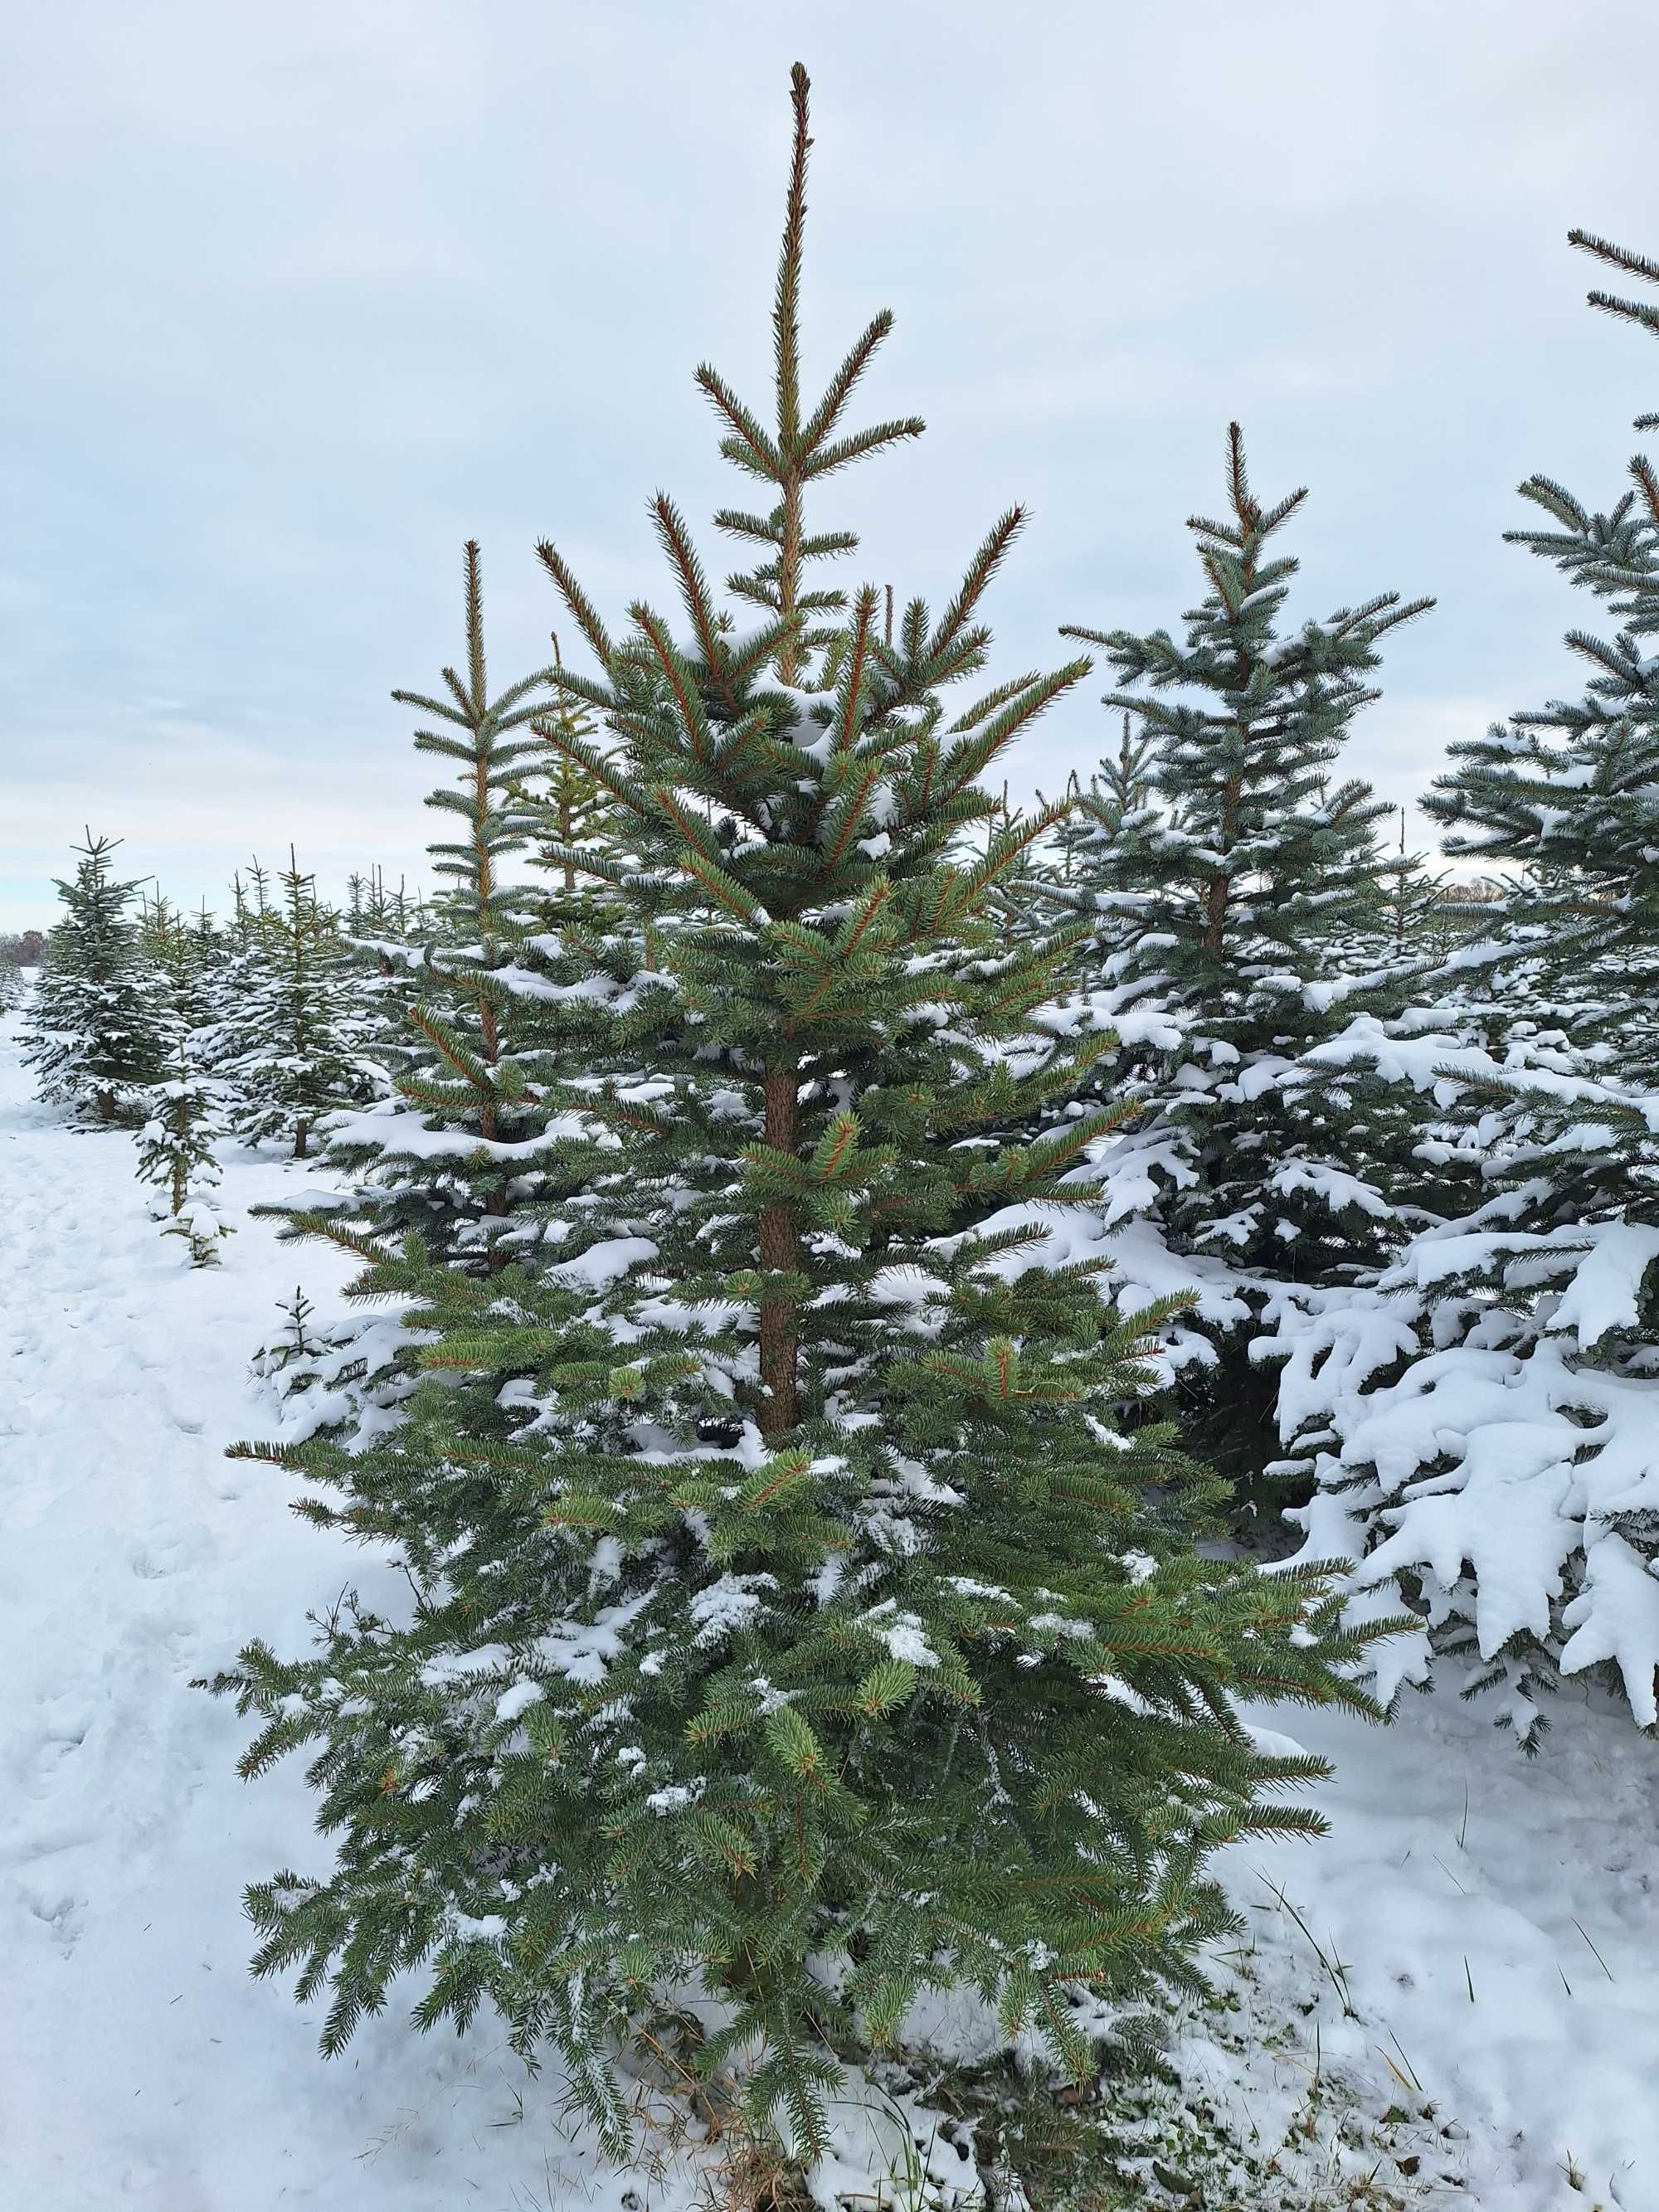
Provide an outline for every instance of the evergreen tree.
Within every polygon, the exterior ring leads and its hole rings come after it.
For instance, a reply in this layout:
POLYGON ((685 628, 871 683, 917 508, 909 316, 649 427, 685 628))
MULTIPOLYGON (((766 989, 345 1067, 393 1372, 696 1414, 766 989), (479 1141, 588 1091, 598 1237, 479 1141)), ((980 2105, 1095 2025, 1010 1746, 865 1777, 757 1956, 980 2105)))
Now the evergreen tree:
POLYGON ((215 997, 217 977, 229 952, 228 934, 218 924, 204 898, 190 928, 198 975, 208 996, 208 1018, 215 1012, 215 997))
MULTIPOLYGON (((423 945, 395 934, 363 940, 383 963, 377 1009, 400 1016, 401 1037, 381 1028, 374 1048, 392 1073, 392 1094, 368 1109, 337 1117, 326 1162, 345 1188, 328 1209, 289 1211, 288 1238, 324 1237, 366 1259, 419 1239, 418 1281, 435 1267, 490 1274, 550 1232, 547 1210, 569 1185, 572 1120, 538 1081, 548 1060, 577 1070, 589 1065, 604 1012, 590 989, 574 988, 586 971, 562 965, 557 938, 538 931, 533 893, 507 872, 541 826, 524 786, 546 764, 547 741, 529 726, 544 712, 566 723, 543 670, 491 697, 485 656, 479 548, 469 543, 465 554, 465 673, 442 672, 447 698, 395 692, 438 727, 416 731, 416 748, 455 765, 455 786, 442 785, 427 802, 463 833, 431 847, 435 872, 447 889, 423 917, 437 929, 423 945)), ((314 1362, 262 1349, 256 1364, 273 1380, 288 1434, 375 1432, 398 1421, 424 1328, 397 1303, 413 1293, 373 1264, 356 1289, 371 1316, 328 1328, 314 1362)), ((377 878, 363 902, 364 920, 398 933, 416 919, 412 902, 387 898, 377 878)))
MULTIPOLYGON (((509 799, 527 816, 534 834, 530 862, 547 875, 550 886, 538 902, 540 920, 547 928, 591 929, 599 920, 619 918, 612 904, 595 897, 597 887, 585 881, 573 855, 580 848, 610 844, 617 833, 618 809, 609 788, 568 752, 542 740, 532 769, 536 788, 526 780, 512 785, 509 799)), ((591 742, 595 735, 595 717, 583 702, 562 691, 544 717, 556 725, 562 738, 591 742)), ((556 682, 563 665, 556 633, 552 672, 556 682)))
POLYGON ((51 934, 27 1030, 23 1059, 36 1070, 40 1096, 102 1124, 131 1121, 143 1110, 146 1089, 161 1073, 167 1023, 164 989, 145 958, 129 910, 139 884, 114 878, 110 863, 119 841, 93 837, 88 829, 73 881, 57 884, 66 914, 51 934))
POLYGON ((1146 908, 1146 852, 1161 819, 1155 783, 1156 744, 1154 734, 1124 712, 1119 748, 1102 759, 1085 788, 1074 772, 1066 787, 1064 814, 1054 830, 1048 866, 1028 878, 1025 888, 1036 893, 1038 908, 1062 908, 1089 919, 1079 945, 1079 977, 1086 992, 1108 994, 1101 1001, 1115 1018, 1133 1004, 1135 993, 1118 994, 1126 968, 1121 957, 1141 933, 1146 908))
POLYGON ((1419 969, 1425 962, 1442 962, 1465 932, 1466 914, 1449 871, 1433 869, 1422 852, 1408 852, 1407 809, 1401 806, 1396 870, 1386 890, 1382 914, 1379 951, 1399 965, 1419 969))
POLYGON ((343 920, 344 956, 350 969, 362 1049, 383 1073, 388 1091, 398 1075, 420 1065, 429 1048, 408 1018, 423 994, 422 965, 424 945, 441 934, 440 917, 409 894, 403 878, 392 890, 379 866, 365 874, 354 873, 348 880, 348 906, 343 920))
MULTIPOLYGON (((887 643, 877 592, 809 592, 801 564, 848 536, 808 533, 804 484, 915 426, 845 434, 840 420, 888 320, 871 325, 811 412, 800 400, 798 316, 807 141, 806 77, 794 71, 794 150, 775 304, 776 422, 767 427, 708 369, 734 459, 784 488, 773 520, 742 521, 776 556, 732 592, 764 612, 746 633, 718 605, 676 508, 654 502, 684 628, 641 600, 616 640, 554 547, 542 553, 602 671, 560 684, 605 719, 614 758, 544 715, 539 728, 627 811, 635 854, 567 848, 633 915, 634 975, 596 964, 562 1001, 603 1008, 608 1031, 591 1077, 546 1079, 586 1150, 542 1243, 476 1274, 364 1240, 379 1285, 425 1297, 427 1380, 393 1432, 353 1452, 321 1440, 266 1453, 337 1493, 316 1516, 398 1547, 420 1595, 407 1624, 349 1612, 297 1662, 252 1644, 222 1683, 264 1720, 246 1771, 307 1743, 339 1859, 327 1880, 285 1874, 251 1892, 262 1972, 297 1965, 304 1992, 332 1989, 325 2046, 337 2050, 404 1970, 428 1970, 418 2022, 465 2021, 488 1996, 524 2051, 550 2038, 615 2142, 628 2117, 607 2054, 642 2036, 764 2129, 781 2111, 799 2148, 819 2147, 839 2056, 891 2040, 921 1991, 966 1983, 1089 2068, 1066 1991, 1192 1979, 1194 1948, 1229 1918, 1204 1861, 1228 1837, 1318 1826, 1259 1795, 1318 1767, 1255 1750, 1233 1694, 1354 1700, 1319 1583, 1200 1558, 1191 1544, 1215 1489, 1153 1427, 1117 1434, 1168 1305, 1118 1324, 1100 1297, 1090 1186, 1064 1180, 1118 1111, 1089 1108, 1054 1137, 1001 1147, 987 1133, 1084 1089, 1099 1047, 1058 1053, 1028 1018, 1054 991, 1065 933, 1007 949, 991 908, 1054 817, 981 833, 1000 809, 980 781, 1086 662, 946 702, 988 656, 980 605, 1020 526, 1018 509, 995 524, 941 613, 913 598, 887 643), (696 2021, 676 1998, 689 1984, 712 2000, 696 2021)), ((457 702, 470 731, 484 724, 482 658, 457 702)))
POLYGON ((234 978, 239 1001, 224 1025, 222 1067, 239 1095, 231 1116, 234 1133, 248 1143, 276 1140, 288 1145, 295 1159, 307 1157, 312 1134, 337 1111, 373 1095, 374 1076, 363 1054, 344 963, 331 921, 319 903, 313 878, 301 874, 291 848, 289 869, 279 875, 283 897, 281 912, 263 904, 248 928, 249 946, 234 978))
MULTIPOLYGON (((1659 1027, 1659 661, 1643 648, 1659 631, 1659 478, 1643 455, 1630 463, 1631 488, 1607 514, 1592 514, 1553 479, 1535 475, 1519 488, 1547 522, 1507 535, 1601 602, 1616 626, 1610 638, 1574 628, 1565 643, 1592 672, 1583 696, 1522 713, 1461 744, 1424 805, 1446 827, 1446 851, 1513 870, 1500 901, 1484 902, 1480 997, 1449 999, 1437 1025, 1401 1035, 1364 1023, 1330 1053, 1416 1083, 1425 1143, 1462 1153, 1480 1178, 1480 1203, 1420 1232, 1372 1298, 1295 1328, 1287 1352, 1285 1426, 1310 1451, 1322 1488, 1302 1516, 1316 1553, 1366 1553, 1359 1580, 1389 1603, 1395 1575, 1422 1603, 1433 1646, 1475 1655, 1474 1687, 1498 1687, 1498 1717, 1530 1749, 1544 1725, 1539 1701, 1565 1674, 1597 1673, 1647 1728, 1659 1724, 1659 1486, 1650 1443, 1659 1409, 1659 1099, 1652 1073, 1659 1027)), ((1578 232, 1574 242, 1626 272, 1659 284, 1659 265, 1578 232)), ((1592 301, 1659 333, 1659 311, 1596 294, 1592 301)), ((1391 1660, 1422 1675, 1430 1655, 1422 1645, 1391 1660)))
POLYGON ((1093 863, 1090 873, 1100 873, 1099 848, 1127 835, 1132 826, 1156 817, 1156 738, 1151 728, 1136 726, 1133 714, 1124 712, 1118 750, 1103 757, 1085 790, 1073 774, 1066 793, 1071 809, 1054 832, 1054 845, 1060 857, 1060 880, 1069 883, 1074 875, 1079 852, 1087 849, 1093 863))
POLYGON ((191 1037, 191 1054, 198 1066, 213 1078, 228 1118, 249 1103, 228 1071, 228 1063, 252 1042, 243 1025, 250 999, 270 983, 276 916, 266 895, 267 875, 256 860, 252 864, 258 880, 252 893, 239 869, 232 878, 230 920, 220 932, 204 906, 191 932, 196 945, 202 1021, 191 1037))
POLYGON ((222 1105, 228 1090, 220 1073, 228 1048, 227 1023, 237 1006, 238 962, 234 930, 221 927, 204 900, 189 928, 192 969, 188 994, 190 1055, 196 1066, 215 1077, 217 1094, 222 1105))
POLYGON ((192 926, 158 888, 149 898, 140 897, 139 942, 142 953, 163 983, 167 995, 169 1029, 175 1036, 194 1041, 211 1024, 216 1010, 213 971, 217 951, 210 919, 204 910, 198 922, 192 926))
MULTIPOLYGON (((465 548, 465 674, 443 670, 447 699, 399 690, 392 696, 441 726, 416 732, 416 749, 455 764, 457 780, 430 793, 426 805, 456 822, 459 835, 429 847, 443 890, 434 905, 445 941, 432 941, 409 974, 408 1034, 415 1058, 396 1077, 395 1097, 343 1124, 328 1158, 356 1184, 356 1195, 331 1225, 343 1236, 419 1233, 428 1256, 491 1272, 504 1263, 516 1204, 535 1194, 553 1113, 528 1076, 540 993, 551 988, 537 961, 521 962, 531 926, 527 890, 507 872, 529 843, 532 824, 520 793, 526 768, 545 748, 527 726, 550 706, 547 672, 538 671, 491 698, 485 658, 479 546, 465 548)), ((319 1218, 304 1217, 299 1234, 332 1233, 319 1218)), ((386 946, 399 968, 398 946, 386 946)))
POLYGON ((1383 1085, 1317 1077, 1303 1056, 1346 1026, 1351 1009, 1331 954, 1336 932, 1376 924, 1392 866, 1376 833, 1387 807, 1361 780, 1332 781, 1356 714, 1378 696, 1370 681, 1383 638, 1431 605, 1388 593, 1290 631, 1281 617, 1298 563, 1271 544, 1304 504, 1302 489, 1267 507, 1250 490, 1239 427, 1229 428, 1225 520, 1191 520, 1206 588, 1183 635, 1066 629, 1105 647, 1119 683, 1105 703, 1134 721, 1115 771, 1128 797, 1151 791, 1157 805, 1125 807, 1109 793, 1079 805, 1100 836, 1074 845, 1067 902, 1099 916, 1080 974, 1091 1020, 1112 1024, 1123 1040, 1103 1079, 1110 1093, 1141 1103, 1135 1126, 1097 1152, 1109 1219, 1140 1217, 1125 1250, 1126 1287, 1136 1297, 1194 1282, 1201 1324, 1175 1343, 1194 1437, 1240 1481, 1254 1484, 1273 1451, 1271 1378, 1253 1369, 1246 1334, 1281 1288, 1344 1283, 1384 1255, 1398 1236, 1395 1178, 1407 1169, 1413 1117, 1383 1085))
POLYGON ((222 1174, 211 1146, 220 1129, 211 1085, 193 1068, 182 1037, 178 1045, 174 1073, 153 1089, 151 1117, 138 1133, 138 1177, 158 1188, 165 1202, 162 1233, 184 1238, 193 1266, 217 1265, 221 1241, 234 1231, 218 1218, 215 1194, 222 1174))
POLYGON ((354 871, 348 878, 348 904, 342 921, 348 939, 373 945, 386 941, 400 950, 415 945, 435 932, 438 918, 422 897, 410 892, 405 878, 400 878, 395 889, 388 884, 383 870, 376 865, 367 874, 354 871))
POLYGON ((314 1304, 306 1296, 302 1285, 296 1285, 293 1300, 277 1302, 283 1324, 272 1343, 261 1347, 254 1360, 258 1372, 268 1376, 283 1376, 290 1367, 304 1370, 300 1389, 309 1388, 316 1381, 318 1362, 328 1352, 329 1340, 314 1328, 314 1304))

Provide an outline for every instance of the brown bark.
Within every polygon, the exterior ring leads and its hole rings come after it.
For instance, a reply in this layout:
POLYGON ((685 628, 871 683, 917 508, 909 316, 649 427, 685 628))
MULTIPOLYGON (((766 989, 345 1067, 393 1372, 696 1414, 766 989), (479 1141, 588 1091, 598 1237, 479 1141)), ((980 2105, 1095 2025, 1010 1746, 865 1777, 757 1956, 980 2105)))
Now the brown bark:
MULTIPOLYGON (((499 1187, 489 1194, 485 1200, 485 1212, 492 1217, 504 1218, 509 1214, 509 1204, 505 1187, 499 1187)), ((501 1244, 495 1243, 488 1249, 488 1270, 491 1273, 501 1272, 509 1264, 509 1254, 501 1244)))
MULTIPOLYGON (((1224 926, 1232 878, 1229 875, 1212 875, 1207 886, 1204 942, 1206 950, 1218 959, 1224 948, 1224 926)), ((1224 853, 1229 850, 1234 836, 1237 808, 1242 793, 1243 774, 1230 778, 1224 790, 1221 842, 1224 853)))
MULTIPOLYGON (((494 1007, 486 996, 479 995, 480 1025, 483 1049, 482 1057, 485 1065, 492 1068, 499 1062, 500 1052, 499 1028, 494 1007)), ((497 1111, 493 1098, 486 1097, 480 1102, 480 1133, 485 1140, 495 1141, 499 1134, 497 1111)))
MULTIPOLYGON (((798 1319, 795 1301, 788 1297, 763 1297, 759 1312, 761 1379, 765 1391, 758 1415, 761 1434, 771 1437, 791 1429, 798 1420, 798 1319)), ((769 1068, 763 1083, 765 1142, 778 1150, 793 1153, 798 1139, 799 1062, 769 1068)), ((763 1272, 793 1272, 798 1261, 794 1218, 788 1206, 773 1206, 762 1209, 759 1222, 759 1261, 763 1272)))
POLYGON ((1219 875, 1211 877, 1207 889, 1204 940, 1206 950, 1214 957, 1219 957, 1224 949, 1224 923, 1230 884, 1230 878, 1219 875))

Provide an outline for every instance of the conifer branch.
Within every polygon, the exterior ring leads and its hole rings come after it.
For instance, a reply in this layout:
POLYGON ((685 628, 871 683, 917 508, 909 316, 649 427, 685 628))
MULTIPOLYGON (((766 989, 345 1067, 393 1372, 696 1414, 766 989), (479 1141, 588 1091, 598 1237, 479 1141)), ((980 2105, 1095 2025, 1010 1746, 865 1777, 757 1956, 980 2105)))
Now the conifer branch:
POLYGON ((614 657, 614 649, 602 621, 565 562, 550 541, 543 540, 537 545, 537 555, 548 572, 592 652, 602 665, 608 669, 614 657))

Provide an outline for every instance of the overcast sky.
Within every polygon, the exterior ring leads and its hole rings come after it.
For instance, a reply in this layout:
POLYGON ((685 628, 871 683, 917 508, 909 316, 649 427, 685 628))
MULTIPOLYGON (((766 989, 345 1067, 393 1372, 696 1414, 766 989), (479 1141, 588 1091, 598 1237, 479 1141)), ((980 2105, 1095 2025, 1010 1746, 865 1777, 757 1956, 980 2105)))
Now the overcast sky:
MULTIPOLYGON (((236 862, 295 842, 327 887, 374 860, 419 877, 429 777, 390 689, 427 686, 459 651, 459 546, 483 541, 492 669, 503 680, 542 662, 558 611, 532 547, 553 536, 608 611, 661 585, 643 507, 661 485, 699 520, 733 493, 690 371, 706 356, 763 402, 793 58, 813 72, 815 135, 804 321, 809 370, 825 371, 872 311, 890 306, 898 326, 866 387, 871 411, 923 414, 926 440, 825 489, 823 514, 864 532, 857 575, 942 600, 984 526, 1014 498, 1033 518, 993 611, 1005 673, 1060 656, 1058 623, 1172 625, 1195 595, 1187 514, 1218 506, 1225 422, 1243 419, 1258 491, 1309 484, 1299 607, 1312 614, 1387 588, 1437 596, 1438 611, 1389 645, 1385 700, 1360 722, 1354 763, 1395 800, 1420 790, 1449 738, 1574 683, 1559 633, 1584 611, 1549 569, 1499 539, 1523 514, 1514 485, 1540 468, 1601 506, 1620 495, 1634 413, 1659 405, 1659 349, 1583 306, 1594 267, 1564 242, 1573 222, 1659 251, 1651 107, 1659 27, 1653 0, 1403 0, 1367 11, 1318 0, 822 4, 425 0, 10 0, 0 112, 0 927, 46 921, 82 824, 125 838, 129 872, 216 902, 236 862)), ((1108 738, 1102 678, 1044 722, 1017 767, 1015 787, 1054 788, 1108 738)))

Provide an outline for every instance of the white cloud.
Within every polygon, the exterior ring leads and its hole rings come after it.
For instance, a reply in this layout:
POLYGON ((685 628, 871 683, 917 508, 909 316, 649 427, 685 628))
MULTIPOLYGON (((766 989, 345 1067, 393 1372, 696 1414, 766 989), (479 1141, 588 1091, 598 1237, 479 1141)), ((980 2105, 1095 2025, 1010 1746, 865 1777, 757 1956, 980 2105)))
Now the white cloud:
MULTIPOLYGON (((1578 611, 1548 576, 1498 543, 1519 477, 1541 465, 1602 502, 1617 495, 1632 416, 1659 385, 1639 337, 1594 321, 1563 233, 1575 221, 1653 246, 1642 164, 1659 20, 1615 0, 1404 4, 1370 16, 1297 0, 1128 11, 1074 0, 1018 11, 974 0, 793 11, 731 0, 718 13, 650 0, 581 10, 418 0, 293 0, 279 10, 66 0, 10 26, 0 193, 30 213, 1 242, 0 832, 13 853, 0 926, 44 918, 67 837, 90 815, 184 893, 212 889, 252 842, 404 864, 425 836, 420 765, 389 689, 427 684, 456 650, 459 542, 484 539, 494 665, 504 678, 540 659, 558 611, 530 551, 544 532, 567 546, 608 608, 663 588, 641 507, 661 483, 698 519, 730 495, 690 369, 705 354, 762 392, 791 58, 816 74, 806 344, 822 367, 878 304, 899 313, 871 405, 930 417, 921 448, 824 494, 823 512, 865 530, 864 574, 941 599, 990 516, 1024 495, 1034 519, 994 608, 1007 667, 1056 655, 1058 623, 1175 622, 1193 595, 1183 515, 1215 502, 1223 424, 1242 413, 1262 488, 1310 483, 1304 582, 1319 611, 1384 587, 1438 592, 1439 612, 1394 644, 1356 758, 1392 794, 1428 775, 1467 698, 1501 713, 1559 682, 1558 634, 1578 611)), ((1105 718, 1084 697, 1046 725, 1018 771, 1035 783, 1095 755, 1105 718)))

